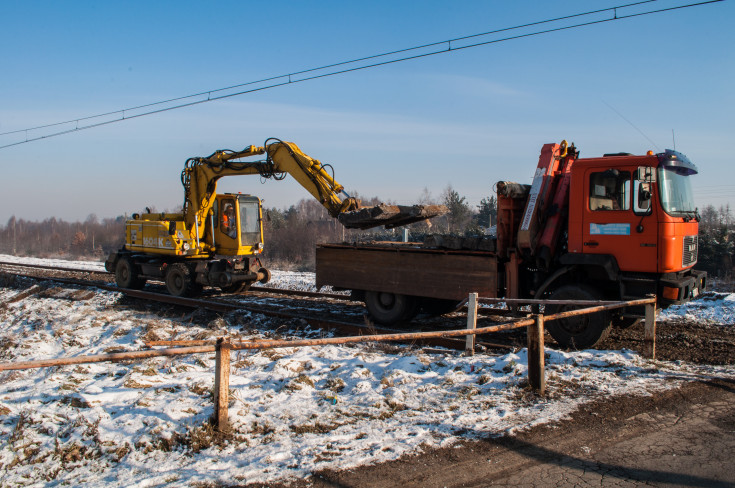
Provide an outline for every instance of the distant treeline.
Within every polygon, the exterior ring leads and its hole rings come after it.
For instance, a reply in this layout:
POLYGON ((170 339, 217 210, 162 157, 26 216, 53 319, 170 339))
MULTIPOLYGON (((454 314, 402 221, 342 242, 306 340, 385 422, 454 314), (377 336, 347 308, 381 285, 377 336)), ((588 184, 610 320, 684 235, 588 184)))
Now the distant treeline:
MULTIPOLYGON (((264 208, 265 251, 262 257, 266 266, 279 269, 313 270, 316 243, 373 240, 401 240, 403 228, 392 230, 379 229, 366 231, 345 229, 338 221, 330 217, 324 207, 314 200, 302 200, 286 209, 264 208)), ((92 213, 84 222, 69 223, 51 217, 38 223, 12 217, 4 227, 0 227, 0 253, 39 257, 52 257, 65 256, 73 258, 87 257, 103 260, 106 254, 123 246, 125 216, 101 219, 92 213)), ((452 187, 448 187, 439 199, 433 199, 427 190, 418 204, 444 204, 450 209, 447 215, 406 227, 414 241, 430 233, 451 233, 463 235, 475 235, 484 233, 486 228, 495 223, 496 213, 496 201, 494 196, 485 197, 479 206, 471 206, 452 187)), ((735 229, 730 205, 716 207, 709 205, 701 212, 698 268, 707 271, 712 277, 733 277, 735 253, 735 229)), ((362 199, 364 205, 380 204, 377 198, 362 199)))
MULTIPOLYGON (((382 230, 348 230, 328 215, 327 210, 314 199, 300 201, 286 209, 265 208, 263 222, 265 243, 264 264, 273 268, 305 270, 313 270, 316 243, 378 239, 382 240, 399 239, 403 232, 402 228, 391 231, 382 230)), ((103 260, 108 253, 121 247, 124 243, 125 222, 128 216, 100 219, 92 213, 82 222, 67 222, 53 218, 33 222, 11 217, 5 226, 0 226, 0 253, 39 257, 56 257, 63 256, 73 258, 87 257, 103 260)), ((489 226, 495 215, 495 198, 491 196, 482 200, 481 205, 473 208, 452 187, 448 187, 439 199, 434 199, 428 191, 424 191, 420 204, 446 204, 450 211, 446 216, 433 219, 431 223, 417 223, 406 227, 414 237, 423 235, 428 232, 457 233, 483 232, 484 228, 489 226)), ((382 202, 376 198, 361 198, 363 205, 374 205, 382 202)))

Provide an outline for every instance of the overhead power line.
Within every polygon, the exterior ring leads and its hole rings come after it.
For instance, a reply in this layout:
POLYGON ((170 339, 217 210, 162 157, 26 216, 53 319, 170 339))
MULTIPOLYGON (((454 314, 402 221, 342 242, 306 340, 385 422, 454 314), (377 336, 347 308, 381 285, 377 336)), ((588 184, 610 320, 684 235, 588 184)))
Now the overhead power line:
POLYGON ((622 10, 645 4, 653 3, 659 0, 645 0, 636 2, 559 17, 450 39, 353 59, 229 86, 122 109, 64 121, 0 133, 0 136, 25 133, 25 139, 0 146, 1 149, 53 137, 133 119, 278 87, 396 63, 498 43, 631 18, 661 13, 720 2, 725 0, 710 0, 671 7, 626 14, 620 14, 622 10), (606 13, 612 15, 601 19, 591 20, 487 40, 480 40, 480 38, 511 31, 585 17, 606 13), (74 124, 74 127, 29 138, 29 132, 74 124), (110 120, 98 121, 93 120, 116 115, 119 116, 110 120), (479 40, 468 44, 457 44, 469 40, 479 40), (239 90, 231 93, 222 93, 233 90, 239 90), (392 56, 400 56, 396 58, 384 59, 392 56), (160 107, 168 104, 175 104, 170 106, 160 107))

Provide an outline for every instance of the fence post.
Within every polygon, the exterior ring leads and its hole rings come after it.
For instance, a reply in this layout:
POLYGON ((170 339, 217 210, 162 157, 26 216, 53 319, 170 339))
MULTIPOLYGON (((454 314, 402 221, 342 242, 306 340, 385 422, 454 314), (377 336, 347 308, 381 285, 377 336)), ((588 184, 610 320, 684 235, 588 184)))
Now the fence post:
MULTIPOLYGON (((651 359, 655 359, 655 346, 656 324, 656 303, 645 304, 644 344, 643 349, 643 357, 651 359)), ((655 295, 649 295, 650 298, 655 298, 655 295)))
MULTIPOLYGON (((476 329, 477 321, 477 303, 478 293, 470 293, 468 301, 467 326, 468 331, 476 329)), ((475 334, 466 335, 466 340, 465 355, 474 355, 475 342, 476 336, 475 334)))
POLYGON ((222 338, 218 338, 216 345, 216 357, 215 374, 214 397, 214 425, 218 431, 223 431, 227 429, 229 424, 228 420, 229 386, 230 360, 231 344, 222 338))
POLYGON ((542 314, 534 315, 534 324, 527 326, 528 356, 528 378, 531 388, 541 395, 545 395, 545 366, 544 343, 544 318, 542 314))

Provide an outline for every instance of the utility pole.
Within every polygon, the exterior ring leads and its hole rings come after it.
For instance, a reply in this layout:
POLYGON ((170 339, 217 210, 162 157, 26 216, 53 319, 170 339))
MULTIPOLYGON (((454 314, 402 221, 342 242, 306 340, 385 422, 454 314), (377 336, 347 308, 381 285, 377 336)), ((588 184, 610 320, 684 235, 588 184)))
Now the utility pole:
POLYGON ((16 247, 17 249, 16 229, 16 220, 14 216, 13 218, 13 253, 11 254, 15 255, 17 254, 16 247))

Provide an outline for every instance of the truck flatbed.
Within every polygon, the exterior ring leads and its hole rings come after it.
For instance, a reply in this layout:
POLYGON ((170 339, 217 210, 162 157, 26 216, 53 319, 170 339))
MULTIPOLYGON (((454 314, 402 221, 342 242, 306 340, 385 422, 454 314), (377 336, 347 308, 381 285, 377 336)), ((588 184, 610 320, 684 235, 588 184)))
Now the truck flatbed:
POLYGON ((372 291, 436 299, 461 300, 467 297, 470 292, 478 292, 481 296, 497 297, 497 260, 494 252, 489 251, 425 248, 421 243, 372 242, 356 244, 323 244, 316 247, 316 287, 328 285, 337 288, 363 292, 372 291))

